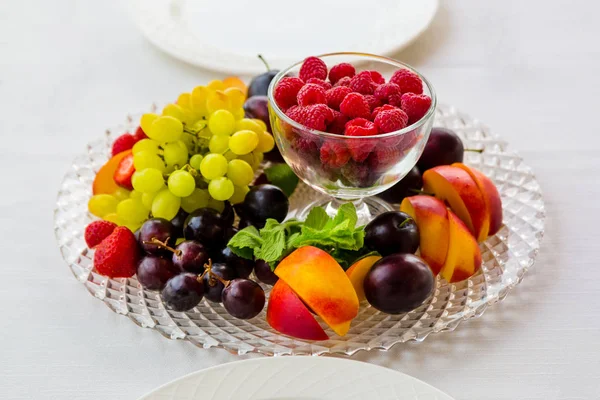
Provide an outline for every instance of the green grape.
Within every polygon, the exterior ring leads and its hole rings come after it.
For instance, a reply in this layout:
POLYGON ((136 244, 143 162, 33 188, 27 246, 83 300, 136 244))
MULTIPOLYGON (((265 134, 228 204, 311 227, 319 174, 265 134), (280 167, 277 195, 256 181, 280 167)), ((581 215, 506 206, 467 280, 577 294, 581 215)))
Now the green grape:
POLYGON ((190 110, 192 109, 191 100, 191 94, 189 93, 183 93, 178 96, 176 103, 176 104, 183 108, 183 109, 190 110))
POLYGON ((229 100, 227 96, 224 92, 220 91, 212 91, 208 93, 206 101, 206 105, 208 113, 211 114, 218 110, 224 109, 227 110, 230 108, 229 100))
POLYGON ((138 223, 147 219, 148 217, 148 210, 143 205, 140 199, 134 199, 130 198, 119 203, 117 207, 117 215, 119 219, 127 223, 138 223))
POLYGON ((253 180, 254 176, 254 172, 252 166, 246 162, 242 160, 237 159, 229 162, 228 165, 227 177, 231 180, 234 185, 239 186, 245 186, 250 184, 253 180))
POLYGON ((239 157, 237 155, 231 151, 228 151, 223 154, 227 161, 231 161, 239 157))
POLYGON ((165 188, 156 194, 155 198, 153 200, 151 210, 153 216, 157 218, 163 218, 169 220, 173 219, 178 212, 180 207, 181 199, 173 194, 169 189, 165 188))
POLYGON ((187 149, 193 150, 195 147, 195 142, 196 140, 195 135, 190 134, 184 132, 180 139, 186 146, 187 149))
POLYGON ((190 158, 189 163, 191 166, 197 170, 201 169, 200 168, 200 165, 203 158, 204 157, 200 154, 195 154, 190 158))
POLYGON ((223 155, 219 154, 210 153, 205 156, 201 162, 200 169, 201 174, 207 179, 211 180, 217 178, 222 177, 226 174, 228 165, 227 159, 223 155))
POLYGON ((147 138, 141 140, 134 144, 133 149, 132 147, 132 152, 134 155, 142 151, 146 151, 151 153, 154 154, 158 154, 159 150, 159 143, 151 139, 147 138))
POLYGON ((162 172, 160 170, 153 168, 144 168, 146 169, 139 170, 135 172, 132 177, 132 184, 135 190, 144 193, 155 193, 164 187, 164 180, 162 172))
POLYGON ((250 190, 248 186, 234 186, 234 192, 230 199, 229 200, 231 204, 236 204, 241 203, 245 200, 246 195, 249 191, 250 190))
POLYGON ((99 194, 91 197, 88 203, 88 209, 90 213, 100 218, 102 218, 109 214, 114 213, 116 209, 118 202, 114 196, 106 194, 99 194))
POLYGON ((131 222, 133 223, 126 222, 122 225, 128 228, 131 232, 135 233, 136 231, 140 229, 144 221, 140 221, 136 222, 131 222))
POLYGON ((242 108, 236 108, 234 109, 233 109, 232 113, 236 121, 239 120, 243 119, 245 116, 245 110, 242 108))
POLYGON ((152 168, 157 169, 162 173, 165 169, 165 165, 163 161, 157 154, 151 153, 147 151, 141 151, 141 152, 134 154, 134 166, 137 172, 147 168, 152 168))
POLYGON ((264 154, 260 152, 255 151, 251 153, 253 157, 254 161, 254 162, 252 165, 253 169, 256 170, 259 168, 264 158, 264 154))
POLYGON ((130 196, 133 197, 134 193, 134 191, 130 192, 126 189, 121 187, 118 187, 111 195, 117 199, 117 201, 121 201, 126 199, 130 197, 130 196))
POLYGON ((259 139, 257 134, 253 131, 249 130, 242 130, 237 132, 232 135, 229 141, 229 146, 230 150, 236 154, 241 155, 247 154, 253 151, 257 147, 259 139))
POLYGON ((191 114, 184 109, 184 108, 177 104, 169 104, 163 108, 162 115, 165 116, 170 116, 175 118, 181 121, 187 125, 192 124, 195 120, 191 114))
POLYGON ((151 192, 153 193, 143 193, 141 199, 141 201, 143 205, 147 210, 151 210, 153 200, 156 195, 156 192, 151 192))
POLYGON ((143 114, 140 120, 140 125, 145 134, 150 131, 152 123, 156 120, 159 116, 153 113, 145 113, 147 114, 143 114))
POLYGON ((228 96, 232 109, 241 109, 243 106, 246 99, 245 93, 240 88, 234 87, 230 87, 226 89, 225 88, 224 93, 228 96))
POLYGON ((211 131, 214 135, 230 135, 234 132, 235 124, 235 119, 232 113, 224 109, 218 110, 211 114, 208 122, 208 126, 211 131))
POLYGON ((183 133, 183 126, 181 121, 171 116, 161 116, 156 119, 152 124, 150 130, 147 134, 150 138, 162 143, 176 141, 180 139, 183 133))
POLYGON ((221 201, 210 198, 208 203, 208 207, 218 211, 219 212, 223 212, 225 208, 225 204, 224 201, 221 201))
POLYGON ((169 166, 177 165, 181 167, 187 163, 188 159, 188 149, 184 142, 180 140, 165 144, 163 148, 164 152, 163 155, 165 163, 169 166))
POLYGON ((256 151, 263 153, 269 152, 270 151, 274 148, 275 144, 274 139, 272 135, 265 131, 264 131, 259 134, 258 135, 259 140, 258 144, 256 148, 256 151))
POLYGON ((178 238, 175 243, 176 246, 178 246, 178 245, 186 240, 185 238, 178 238))
MULTIPOLYGON (((134 189, 129 193, 129 197, 133 199, 141 199, 143 193, 134 189)), ((120 201, 124 200, 126 199, 123 199, 120 201)))
POLYGON ((207 87, 203 86, 198 86, 192 90, 190 99, 191 105, 192 110, 196 113, 202 116, 206 116, 208 113, 206 105, 208 95, 211 91, 207 87))
POLYGON ((262 131, 267 131, 267 127, 265 123, 261 119, 257 119, 251 119, 255 122, 260 126, 262 131))
POLYGON ((103 219, 106 221, 108 221, 116 224, 120 226, 124 224, 125 223, 121 220, 120 219, 115 211, 104 216, 103 219))
POLYGON ((263 132, 265 130, 261 128, 261 126, 256 122, 257 120, 255 119, 244 118, 237 121, 236 122, 235 127, 235 131, 248 130, 254 131, 257 135, 263 132))
POLYGON ((234 186, 231 180, 224 177, 211 180, 208 187, 209 194, 216 200, 224 201, 229 199, 233 195, 234 191, 234 186))
POLYGON ((195 189, 192 194, 188 196, 181 199, 181 206, 186 212, 190 213, 200 208, 207 207, 210 198, 209 194, 207 190, 199 189, 195 189))
POLYGON ((168 187, 171 192, 178 197, 186 197, 192 194, 195 188, 195 180, 193 176, 188 172, 183 170, 177 170, 170 175, 168 179, 168 187))
POLYGON ((215 91, 222 91, 226 89, 226 87, 224 83, 220 80, 212 80, 207 84, 207 88, 211 89, 215 91))
POLYGON ((222 154, 228 150, 230 137, 226 135, 213 135, 209 142, 209 152, 214 153, 222 154))
POLYGON ((248 153, 248 154, 238 156, 238 159, 242 160, 246 162, 250 165, 252 166, 255 164, 255 160, 253 155, 252 153, 248 153))

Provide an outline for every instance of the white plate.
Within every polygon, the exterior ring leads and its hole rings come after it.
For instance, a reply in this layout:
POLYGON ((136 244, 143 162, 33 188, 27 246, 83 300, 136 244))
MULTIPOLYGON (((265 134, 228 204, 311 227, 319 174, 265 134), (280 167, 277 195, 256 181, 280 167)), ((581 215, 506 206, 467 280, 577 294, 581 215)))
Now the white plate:
POLYGON ((336 358, 316 357, 282 357, 253 359, 230 363, 196 372, 171 382, 142 397, 140 400, 348 400, 354 399, 403 400, 453 400, 450 396, 417 379, 393 370, 366 363, 336 358))
POLYGON ((273 68, 283 68, 310 55, 339 51, 357 51, 386 55, 396 52, 410 43, 429 26, 438 8, 438 0, 379 0, 375 3, 362 0, 306 0, 291 2, 272 0, 233 1, 213 0, 130 0, 132 15, 138 27, 151 42, 167 53, 188 63, 222 72, 238 74, 254 74, 264 72, 265 68, 256 55, 263 54, 273 68))

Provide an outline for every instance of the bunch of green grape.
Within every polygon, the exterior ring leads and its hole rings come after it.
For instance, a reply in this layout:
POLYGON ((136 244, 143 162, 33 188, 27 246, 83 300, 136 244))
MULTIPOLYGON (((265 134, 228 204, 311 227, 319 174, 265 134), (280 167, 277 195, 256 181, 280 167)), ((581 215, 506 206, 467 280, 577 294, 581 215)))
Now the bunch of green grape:
POLYGON ((274 146, 274 139, 266 130, 266 126, 261 120, 244 118, 243 104, 245 100, 245 92, 237 87, 228 87, 221 81, 212 81, 206 86, 195 87, 190 93, 181 93, 176 103, 167 105, 160 115, 151 113, 141 116, 140 126, 148 137, 136 143, 132 149, 135 171, 132 177, 133 190, 128 197, 119 201, 115 213, 104 213, 103 217, 136 230, 150 215, 170 220, 175 217, 180 208, 189 213, 199 208, 208 206, 219 210, 223 209, 225 200, 235 204, 243 201, 265 152, 272 150, 274 146))

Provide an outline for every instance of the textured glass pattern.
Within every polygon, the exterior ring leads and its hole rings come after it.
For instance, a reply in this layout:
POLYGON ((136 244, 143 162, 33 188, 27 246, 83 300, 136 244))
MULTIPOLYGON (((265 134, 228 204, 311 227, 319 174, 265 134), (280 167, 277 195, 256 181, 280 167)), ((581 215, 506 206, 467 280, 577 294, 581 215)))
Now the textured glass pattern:
MULTIPOLYGON (((265 321, 266 308, 254 319, 245 321, 232 318, 222 306, 203 300, 199 306, 188 312, 176 312, 167 309, 156 292, 143 290, 136 279, 110 279, 93 272, 92 251, 87 248, 83 238, 84 227, 94 218, 86 211, 95 172, 107 161, 113 138, 127 131, 132 132, 137 126, 137 118, 129 117, 125 125, 107 131, 103 139, 88 145, 86 151, 74 160, 61 185, 55 211, 55 233, 60 251, 75 276, 91 294, 101 300, 113 311, 127 316, 141 327, 153 328, 169 339, 185 339, 200 347, 220 347, 234 353, 258 352, 269 355, 304 354, 318 355, 327 353, 352 354, 359 350, 388 349, 395 344, 412 340, 422 341, 432 332, 453 331, 461 321, 481 315, 488 306, 502 300, 513 287, 519 283, 528 269, 533 265, 544 230, 545 209, 541 191, 532 171, 517 154, 508 149, 507 143, 492 134, 484 125, 448 106, 438 106, 434 125, 452 128, 463 138, 466 148, 484 148, 484 153, 466 152, 464 162, 481 170, 495 182, 502 197, 505 225, 498 233, 481 244, 483 263, 482 270, 466 281, 450 284, 438 278, 434 295, 418 308, 406 314, 390 315, 381 313, 366 304, 362 305, 358 316, 353 322, 349 333, 344 337, 337 336, 322 322, 323 327, 330 336, 330 340, 319 342, 299 340, 278 334, 265 321)), ((300 208, 314 197, 316 192, 302 184, 291 198, 292 209, 300 208)))

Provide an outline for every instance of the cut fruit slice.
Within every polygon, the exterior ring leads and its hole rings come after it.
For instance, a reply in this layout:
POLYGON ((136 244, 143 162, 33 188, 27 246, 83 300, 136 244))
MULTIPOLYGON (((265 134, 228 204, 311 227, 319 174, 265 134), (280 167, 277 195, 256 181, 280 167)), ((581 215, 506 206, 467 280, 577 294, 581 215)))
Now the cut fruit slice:
POLYGON ((461 220, 452 211, 448 210, 449 232, 449 244, 447 257, 444 266, 439 274, 450 283, 461 281, 468 278, 477 272, 481 266, 482 259, 480 250, 476 240, 461 220))
POLYGON ((122 159, 132 152, 130 149, 117 154, 107 161, 107 163, 102 166, 95 176, 92 187, 94 195, 99 194, 113 194, 119 187, 113 177, 122 159))
POLYGON ((367 300, 366 299, 363 285, 365 277, 375 262, 382 258, 379 256, 369 256, 356 261, 346 272, 346 274, 349 278, 356 292, 359 301, 367 300))

